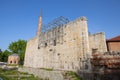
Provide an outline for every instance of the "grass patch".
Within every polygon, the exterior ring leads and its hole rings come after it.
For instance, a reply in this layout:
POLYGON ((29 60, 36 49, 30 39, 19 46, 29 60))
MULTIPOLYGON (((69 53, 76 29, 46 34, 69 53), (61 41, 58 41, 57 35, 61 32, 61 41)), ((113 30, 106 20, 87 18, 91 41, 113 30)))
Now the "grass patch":
POLYGON ((69 76, 73 79, 71 80, 82 80, 75 72, 71 71, 67 71, 65 75, 65 76, 69 76))
POLYGON ((51 68, 39 68, 47 71, 53 71, 53 69, 51 68))
POLYGON ((18 64, 7 64, 7 66, 18 66, 18 64))
POLYGON ((18 66, 22 68, 23 66, 24 65, 20 65, 18 66))
POLYGON ((51 68, 45 68, 46 71, 53 71, 53 69, 51 68))
POLYGON ((34 75, 22 72, 20 72, 16 70, 5 70, 0 68, 0 77, 4 80, 41 80, 43 79, 38 79, 40 78, 34 76, 34 75))

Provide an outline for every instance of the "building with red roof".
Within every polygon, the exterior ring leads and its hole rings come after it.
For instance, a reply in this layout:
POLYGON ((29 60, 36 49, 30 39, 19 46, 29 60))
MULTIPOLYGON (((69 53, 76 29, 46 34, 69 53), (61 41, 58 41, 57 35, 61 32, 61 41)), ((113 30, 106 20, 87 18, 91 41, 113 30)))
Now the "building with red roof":
POLYGON ((107 45, 107 47, 108 51, 112 52, 110 51, 116 51, 120 52, 120 35, 118 36, 117 36, 113 38, 109 39, 106 41, 107 45))

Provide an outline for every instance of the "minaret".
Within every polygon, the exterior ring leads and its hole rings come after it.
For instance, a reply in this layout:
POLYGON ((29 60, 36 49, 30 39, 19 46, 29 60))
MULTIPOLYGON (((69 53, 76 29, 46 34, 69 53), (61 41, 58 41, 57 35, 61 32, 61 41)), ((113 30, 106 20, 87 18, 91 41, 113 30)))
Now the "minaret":
POLYGON ((39 19, 38 26, 37 36, 39 36, 41 32, 42 24, 42 11, 41 11, 39 19))

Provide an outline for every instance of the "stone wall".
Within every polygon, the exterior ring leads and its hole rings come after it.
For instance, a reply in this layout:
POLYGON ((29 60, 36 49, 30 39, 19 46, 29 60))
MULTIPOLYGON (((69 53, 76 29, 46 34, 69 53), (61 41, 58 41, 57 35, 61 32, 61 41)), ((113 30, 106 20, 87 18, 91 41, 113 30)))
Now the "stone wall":
POLYGON ((54 29, 45 33, 41 33, 39 37, 38 34, 36 37, 28 41, 27 44, 25 56, 24 66, 26 67, 43 68, 49 68, 61 70, 73 70, 75 71, 85 69, 85 65, 86 67, 87 65, 86 70, 90 70, 90 59, 91 53, 93 48, 97 48, 99 52, 100 51, 104 51, 106 50, 105 39, 104 34, 98 34, 90 35, 89 37, 88 33, 87 20, 85 17, 80 17, 82 18, 79 18, 66 24, 66 25, 61 26, 60 29, 54 29))
POLYGON ((89 44, 90 48, 90 51, 92 54, 93 50, 97 50, 99 52, 107 52, 106 42, 105 35, 103 32, 99 32, 101 33, 96 33, 91 35, 90 33, 89 37, 89 41, 90 45, 89 44))
POLYGON ((38 64, 33 62, 36 62, 37 57, 36 59, 38 51, 37 45, 38 47, 38 37, 35 37, 33 38, 29 40, 28 40, 26 48, 25 57, 24 66, 31 67, 37 66, 35 65, 38 64), (29 63, 29 64, 28 65, 28 63, 29 63))
POLYGON ((61 71, 50 71, 44 70, 33 68, 19 68, 18 71, 23 72, 28 72, 29 74, 33 74, 38 77, 43 79, 56 80, 64 80, 63 76, 62 75, 61 71))

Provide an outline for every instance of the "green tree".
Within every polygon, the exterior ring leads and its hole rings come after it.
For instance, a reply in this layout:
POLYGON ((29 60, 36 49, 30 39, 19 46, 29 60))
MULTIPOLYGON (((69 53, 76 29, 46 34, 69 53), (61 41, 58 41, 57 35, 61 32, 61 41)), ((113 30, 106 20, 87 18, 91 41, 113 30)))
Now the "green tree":
POLYGON ((17 40, 19 41, 15 41, 11 43, 10 42, 9 49, 12 53, 14 53, 19 54, 20 58, 20 64, 23 64, 24 60, 25 53, 26 45, 27 41, 23 40, 17 40))
POLYGON ((2 50, 0 48, 0 61, 2 61, 2 50))
POLYGON ((7 62, 8 58, 8 56, 12 53, 10 51, 6 50, 3 52, 2 53, 2 60, 0 61, 5 62, 7 62))

